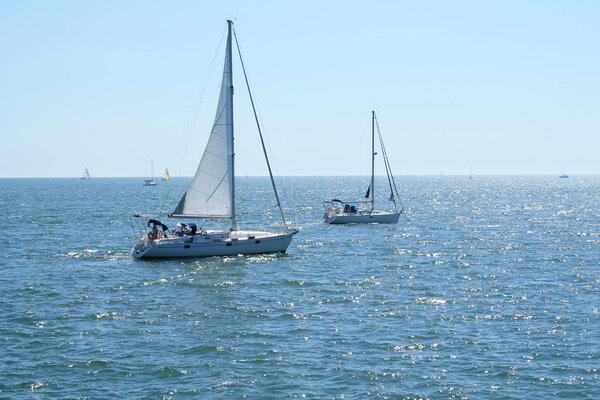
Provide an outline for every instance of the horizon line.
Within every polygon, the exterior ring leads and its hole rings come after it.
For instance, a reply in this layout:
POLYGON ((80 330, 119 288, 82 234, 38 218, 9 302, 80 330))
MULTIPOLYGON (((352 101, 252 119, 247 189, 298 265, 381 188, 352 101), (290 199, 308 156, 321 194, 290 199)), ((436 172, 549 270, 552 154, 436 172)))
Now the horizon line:
MULTIPOLYGON (((561 176, 557 173, 510 173, 506 174, 498 173, 483 173, 481 174, 471 174, 472 177, 483 176, 561 176)), ((0 176, 0 179, 61 179, 82 180, 82 177, 62 176, 0 176)), ((300 177, 368 177, 368 174, 360 175, 345 175, 342 174, 338 175, 276 175, 275 178, 300 177)), ((405 174, 395 175, 395 177, 407 177, 422 176, 433 177, 437 176, 456 177, 469 177, 470 174, 451 174, 440 173, 436 174, 405 174)), ((140 179, 149 179, 144 176, 93 176, 88 179, 101 178, 117 178, 140 179)), ((567 176, 589 176, 600 175, 600 172, 586 172, 582 173, 571 173, 567 176)), ((235 175, 235 178, 257 178, 268 177, 268 175, 235 175)), ((171 175, 171 181, 175 178, 193 178, 193 175, 185 176, 175 176, 171 175)), ((385 177, 385 175, 374 175, 376 176, 385 177)))

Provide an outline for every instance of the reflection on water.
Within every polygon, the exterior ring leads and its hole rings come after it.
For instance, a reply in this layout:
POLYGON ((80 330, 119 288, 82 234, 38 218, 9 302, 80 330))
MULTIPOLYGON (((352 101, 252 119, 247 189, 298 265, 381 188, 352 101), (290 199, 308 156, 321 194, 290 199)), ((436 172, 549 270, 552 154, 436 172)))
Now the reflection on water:
MULTIPOLYGON (((398 177, 406 218, 396 225, 362 225, 334 226, 321 223, 322 201, 333 198, 356 199, 363 195, 369 178, 349 177, 280 178, 278 183, 289 223, 300 230, 285 255, 142 261, 130 259, 129 252, 137 237, 127 218, 134 211, 161 214, 172 212, 188 181, 180 178, 148 189, 136 179, 3 179, 0 206, 5 220, 0 237, 3 256, 0 266, 1 397, 178 398, 437 398, 523 398, 535 392, 538 398, 597 398, 599 309, 600 177, 473 177, 398 177)), ((267 178, 245 178, 238 180, 238 210, 242 227, 277 226, 278 214, 267 178)))

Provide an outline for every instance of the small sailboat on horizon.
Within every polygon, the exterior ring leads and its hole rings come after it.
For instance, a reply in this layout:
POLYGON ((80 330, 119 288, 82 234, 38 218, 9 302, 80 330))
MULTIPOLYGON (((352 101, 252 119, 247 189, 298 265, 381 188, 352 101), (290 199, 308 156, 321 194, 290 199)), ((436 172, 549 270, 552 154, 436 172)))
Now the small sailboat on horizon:
POLYGON ((324 217, 324 222, 330 224, 369 223, 397 223, 400 215, 405 211, 400 203, 400 208, 399 210, 396 201, 398 195, 396 186, 389 162, 376 116, 375 111, 372 111, 371 160, 371 179, 365 196, 365 200, 350 202, 344 202, 338 199, 322 202, 326 210, 324 217), (375 128, 377 127, 380 145, 390 190, 390 195, 389 199, 393 204, 393 211, 380 211, 375 209, 375 157, 377 154, 375 151, 375 128))
POLYGON ((156 186, 157 184, 157 183, 154 179, 154 172, 153 161, 151 158, 151 178, 149 179, 145 179, 143 183, 143 186, 156 186))
MULTIPOLYGON (((220 94, 214 122, 206 147, 200 161, 195 175, 174 211, 168 217, 173 218, 201 220, 221 220, 229 223, 229 229, 203 229, 195 223, 178 223, 173 231, 169 231, 167 225, 156 219, 149 219, 146 225, 153 228, 135 244, 131 252, 134 258, 198 257, 270 253, 285 253, 293 237, 298 231, 287 226, 273 177, 244 66, 232 21, 228 20, 228 32, 220 94), (235 36, 242 69, 247 86, 274 194, 284 227, 284 232, 271 232, 259 230, 246 231, 238 229, 236 207, 234 156, 234 137, 232 47, 232 40, 235 36)), ((142 217, 139 213, 133 217, 142 217)))
POLYGON ((91 179, 91 177, 88 170, 87 165, 84 170, 83 177, 82 175, 81 179, 91 179))
POLYGON ((561 178, 569 178, 569 175, 565 174, 564 169, 564 165, 562 168, 562 172, 560 176, 558 177, 561 178))
POLYGON ((171 179, 170 175, 167 168, 165 168, 165 172, 162 178, 160 179, 163 181, 170 181, 171 179))

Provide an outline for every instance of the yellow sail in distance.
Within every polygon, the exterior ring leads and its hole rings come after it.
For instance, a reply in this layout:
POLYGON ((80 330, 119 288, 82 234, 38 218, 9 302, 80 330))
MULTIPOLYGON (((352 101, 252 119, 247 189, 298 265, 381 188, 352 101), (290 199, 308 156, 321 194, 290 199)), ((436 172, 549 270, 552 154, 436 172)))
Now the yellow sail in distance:
POLYGON ((165 172, 162 178, 163 181, 167 181, 171 180, 171 177, 170 176, 167 168, 165 168, 165 172))

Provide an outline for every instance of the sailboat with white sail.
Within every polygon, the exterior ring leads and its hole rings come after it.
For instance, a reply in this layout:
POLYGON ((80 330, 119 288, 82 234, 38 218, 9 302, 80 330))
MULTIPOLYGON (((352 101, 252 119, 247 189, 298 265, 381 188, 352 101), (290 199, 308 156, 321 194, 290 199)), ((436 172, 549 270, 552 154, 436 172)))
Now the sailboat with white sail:
POLYGON ((569 174, 568 176, 564 171, 564 165, 562 168, 562 172, 560 176, 558 177, 561 178, 569 178, 569 174))
POLYGON ((143 186, 156 186, 157 184, 157 183, 154 179, 154 172, 153 161, 151 158, 151 178, 149 179, 145 179, 143 183, 143 186))
POLYGON ((91 177, 88 170, 87 165, 84 170, 83 177, 82 175, 81 179, 91 179, 91 177))
POLYGON ((167 168, 165 168, 165 171, 163 177, 160 179, 163 181, 167 181, 171 180, 171 178, 169 172, 167 168))
MULTIPOLYGON (((212 130, 195 175, 174 211, 168 217, 199 220, 203 219, 228 221, 229 229, 203 230, 194 223, 178 223, 174 230, 170 232, 165 224, 155 219, 150 219, 146 225, 153 228, 137 242, 131 252, 134 258, 187 257, 198 257, 269 253, 285 253, 293 237, 299 231, 288 228, 273 177, 244 66, 232 21, 227 20, 228 29, 225 59, 219 100, 212 130), (283 232, 253 231, 239 230, 237 225, 234 162, 234 138, 232 41, 234 37, 254 114, 276 202, 281 214, 284 228, 283 232)), ((133 216, 141 217, 138 213, 133 216)))
POLYGON ((398 196, 396 185, 389 162, 376 116, 375 111, 372 111, 371 159, 371 180, 365 196, 366 200, 362 200, 351 202, 347 202, 337 199, 323 202, 326 211, 324 215, 324 222, 330 224, 369 223, 397 223, 400 215, 404 212, 401 202, 399 209, 396 200, 398 196), (381 211, 375 209, 375 158, 377 154, 375 151, 375 130, 376 126, 378 133, 380 146, 386 171, 390 192, 389 200, 393 203, 393 211, 381 211))

